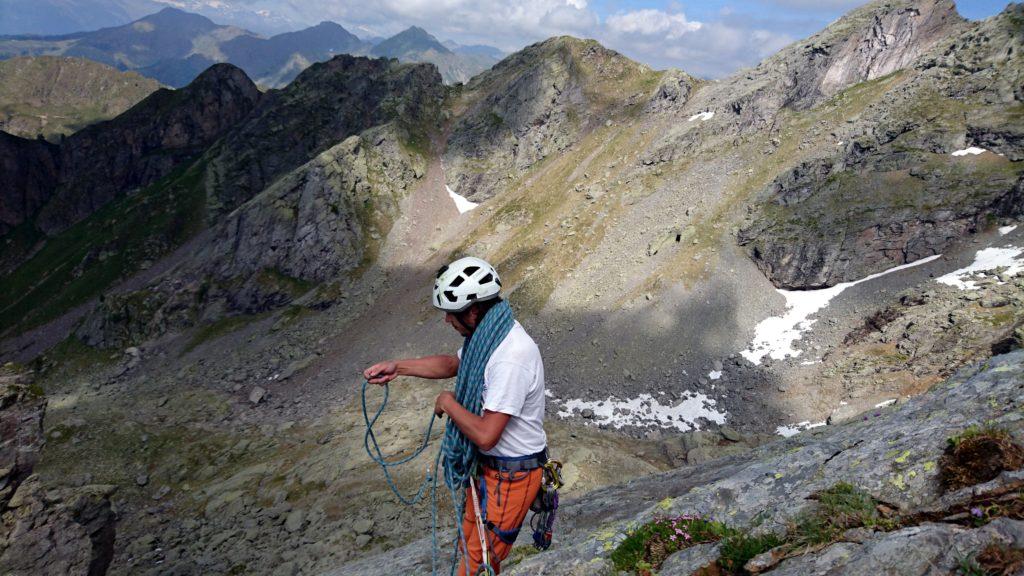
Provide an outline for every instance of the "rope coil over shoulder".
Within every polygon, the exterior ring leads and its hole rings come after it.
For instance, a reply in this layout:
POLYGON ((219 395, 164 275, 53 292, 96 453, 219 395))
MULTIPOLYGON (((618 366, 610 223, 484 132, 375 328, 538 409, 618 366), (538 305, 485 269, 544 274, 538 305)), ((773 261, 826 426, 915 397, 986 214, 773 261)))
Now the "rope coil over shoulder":
MULTIPOLYGON (((382 453, 372 427, 386 408, 389 390, 386 384, 383 401, 373 417, 369 417, 366 400, 367 381, 362 388, 362 406, 366 430, 364 437, 364 446, 368 455, 381 466, 388 486, 404 504, 411 506, 419 502, 429 488, 432 505, 432 573, 436 575, 438 568, 437 523, 437 490, 439 465, 443 464, 445 484, 451 495, 456 514, 456 536, 452 557, 451 575, 455 574, 460 544, 468 550, 462 528, 465 503, 465 491, 471 476, 476 473, 478 451, 450 418, 446 423, 443 441, 434 459, 433 474, 429 466, 425 478, 412 496, 406 497, 400 492, 391 475, 390 468, 409 462, 421 454, 428 447, 435 418, 431 418, 421 444, 412 454, 391 461, 382 453)), ((494 351, 515 325, 512 311, 507 302, 501 301, 493 306, 486 314, 470 338, 465 339, 456 382, 455 396, 458 403, 470 412, 478 415, 482 413, 484 374, 487 363, 494 351)), ((481 566, 482 573, 493 574, 493 569, 487 564, 481 566)))

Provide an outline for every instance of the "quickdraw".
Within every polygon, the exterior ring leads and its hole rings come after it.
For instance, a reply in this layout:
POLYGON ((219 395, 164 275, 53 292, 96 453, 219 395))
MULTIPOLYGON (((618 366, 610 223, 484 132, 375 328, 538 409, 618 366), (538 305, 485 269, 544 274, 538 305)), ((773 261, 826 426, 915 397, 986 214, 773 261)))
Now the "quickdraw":
POLYGON ((558 491, 563 485, 561 474, 562 462, 550 459, 543 466, 543 481, 537 496, 531 506, 532 515, 530 523, 533 534, 534 546, 541 551, 549 548, 552 542, 553 527, 558 507, 558 491))

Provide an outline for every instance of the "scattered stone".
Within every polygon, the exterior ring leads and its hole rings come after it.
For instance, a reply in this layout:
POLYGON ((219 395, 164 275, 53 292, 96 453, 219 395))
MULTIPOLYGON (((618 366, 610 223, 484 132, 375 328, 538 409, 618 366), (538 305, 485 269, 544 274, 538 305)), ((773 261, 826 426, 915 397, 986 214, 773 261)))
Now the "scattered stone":
POLYGON ((367 519, 356 520, 352 527, 356 534, 372 534, 374 527, 374 521, 367 519))
POLYGON ((588 419, 592 419, 595 415, 592 409, 586 408, 582 410, 581 410, 580 414, 583 418, 588 419))
POLYGON ((981 307, 986 308, 997 308, 1004 307, 1010 304, 1010 302, 1007 298, 1000 296, 990 296, 992 297, 983 298, 980 303, 981 307))
POLYGON ((138 475, 135 480, 136 484, 141 487, 147 485, 149 481, 148 475, 143 473, 138 475))
POLYGON ((267 391, 263 388, 257 385, 250 393, 249 397, 249 401, 254 405, 256 405, 263 401, 267 395, 267 391))
POLYGON ((742 436, 739 432, 732 428, 728 426, 722 426, 719 431, 724 438, 732 442, 738 442, 742 441, 742 436))
POLYGON ((292 533, 296 532, 302 528, 305 522, 305 517, 304 512, 300 509, 296 509, 289 513, 285 521, 285 527, 287 531, 292 533))
POLYGON ((358 535, 355 540, 355 543, 358 548, 363 548, 369 544, 372 540, 372 536, 365 534, 358 535))

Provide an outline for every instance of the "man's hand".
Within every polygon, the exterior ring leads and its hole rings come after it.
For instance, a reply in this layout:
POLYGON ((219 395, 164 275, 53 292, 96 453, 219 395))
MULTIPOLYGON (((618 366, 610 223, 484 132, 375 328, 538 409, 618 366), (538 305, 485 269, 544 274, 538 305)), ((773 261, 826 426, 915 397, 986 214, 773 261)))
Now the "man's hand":
POLYGON ((436 416, 440 416, 446 413, 446 410, 450 403, 457 403, 455 396, 451 391, 443 391, 436 397, 434 412, 436 416))
POLYGON ((363 374, 367 381, 372 384, 383 385, 398 377, 397 367, 397 363, 393 361, 383 361, 375 364, 365 370, 363 374))

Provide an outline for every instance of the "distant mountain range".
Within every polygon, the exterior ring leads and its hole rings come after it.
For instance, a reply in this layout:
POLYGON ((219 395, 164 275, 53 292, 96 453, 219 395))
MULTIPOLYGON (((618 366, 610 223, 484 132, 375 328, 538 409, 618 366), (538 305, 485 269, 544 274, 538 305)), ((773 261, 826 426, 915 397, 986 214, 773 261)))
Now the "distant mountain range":
POLYGON ((336 23, 326 22, 302 30, 280 34, 266 38, 239 27, 219 25, 204 16, 173 8, 165 9, 121 26, 57 36, 0 36, 0 59, 38 55, 83 57, 123 70, 132 70, 169 86, 182 87, 215 62, 229 62, 242 68, 257 84, 267 87, 283 87, 312 63, 327 60, 338 54, 367 55, 393 57, 405 62, 430 62, 436 65, 447 83, 462 82, 498 62, 502 52, 489 46, 447 47, 421 28, 412 27, 375 45, 359 38, 336 23))

